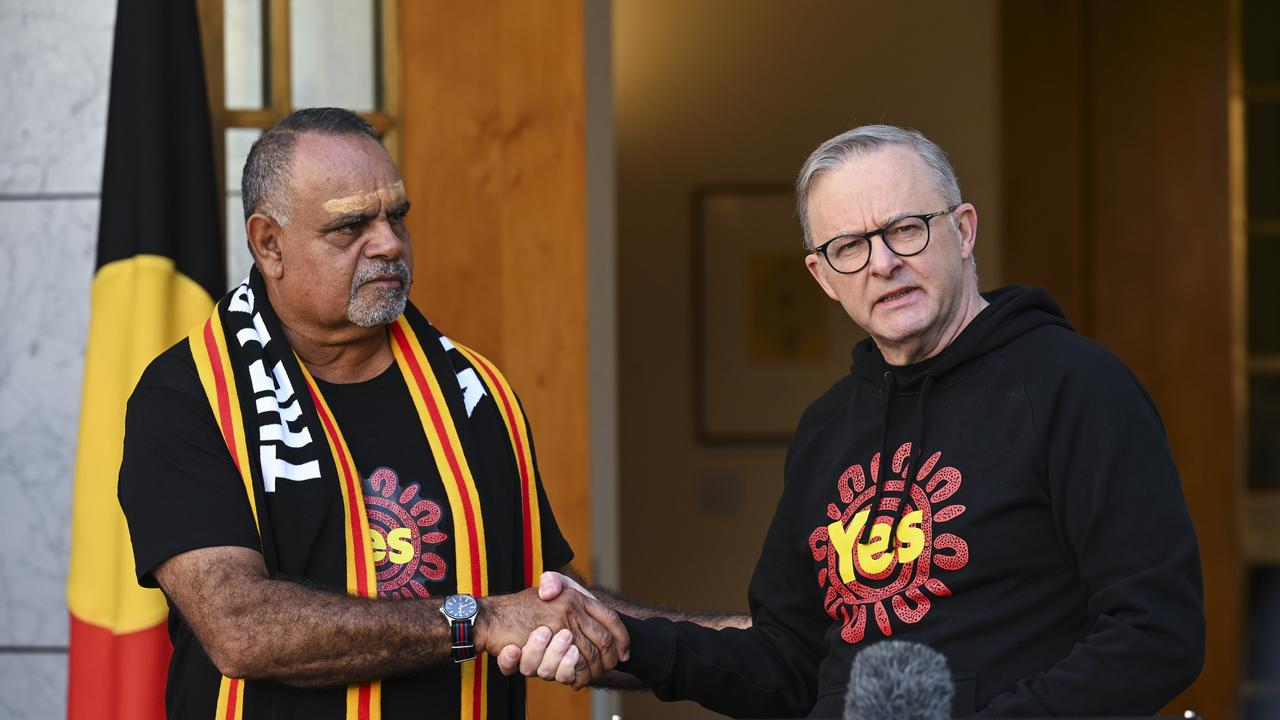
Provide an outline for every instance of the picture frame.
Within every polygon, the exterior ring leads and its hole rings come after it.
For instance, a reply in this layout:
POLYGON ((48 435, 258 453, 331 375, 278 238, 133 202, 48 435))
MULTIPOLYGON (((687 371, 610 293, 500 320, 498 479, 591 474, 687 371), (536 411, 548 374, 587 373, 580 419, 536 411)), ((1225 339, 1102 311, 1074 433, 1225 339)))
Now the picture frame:
POLYGON ((837 303, 828 298, 806 269, 802 231, 795 215, 793 190, 788 183, 704 185, 694 189, 692 201, 694 331, 695 425, 699 442, 712 445, 737 444, 777 445, 789 443, 803 410, 850 370, 852 345, 865 336, 837 303))

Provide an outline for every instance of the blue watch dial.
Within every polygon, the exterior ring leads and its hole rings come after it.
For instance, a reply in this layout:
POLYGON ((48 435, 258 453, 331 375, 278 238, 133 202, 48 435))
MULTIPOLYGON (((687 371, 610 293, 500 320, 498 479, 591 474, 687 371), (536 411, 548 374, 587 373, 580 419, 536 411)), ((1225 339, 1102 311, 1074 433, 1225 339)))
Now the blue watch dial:
POLYGON ((478 607, 475 599, 469 595, 453 595, 447 598, 442 608, 447 616, 456 620, 464 620, 472 617, 477 613, 478 607))

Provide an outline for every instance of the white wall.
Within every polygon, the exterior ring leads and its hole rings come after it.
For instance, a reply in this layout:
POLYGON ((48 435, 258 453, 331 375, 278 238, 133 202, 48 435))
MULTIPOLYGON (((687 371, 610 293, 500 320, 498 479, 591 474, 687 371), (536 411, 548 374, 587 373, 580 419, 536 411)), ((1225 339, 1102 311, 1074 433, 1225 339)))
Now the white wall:
POLYGON ((115 3, 101 0, 0 0, 0 175, 0 392, 0 718, 65 718, 67 621, 64 586, 69 547, 70 501, 90 284, 93 272, 109 72, 115 3))

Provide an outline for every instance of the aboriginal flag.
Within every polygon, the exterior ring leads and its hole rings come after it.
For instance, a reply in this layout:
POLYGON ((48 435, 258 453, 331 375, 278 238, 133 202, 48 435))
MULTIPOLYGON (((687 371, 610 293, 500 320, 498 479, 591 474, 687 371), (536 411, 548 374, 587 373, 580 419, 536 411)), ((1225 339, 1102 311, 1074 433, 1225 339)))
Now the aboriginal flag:
POLYGON ((127 399, 148 362, 206 318, 226 285, 210 120, 195 0, 120 0, 116 20, 96 267, 93 283, 74 490, 72 537, 67 599, 70 615, 68 718, 161 718, 170 646, 166 630, 166 603, 160 591, 143 589, 136 582, 128 530, 116 496, 127 399))

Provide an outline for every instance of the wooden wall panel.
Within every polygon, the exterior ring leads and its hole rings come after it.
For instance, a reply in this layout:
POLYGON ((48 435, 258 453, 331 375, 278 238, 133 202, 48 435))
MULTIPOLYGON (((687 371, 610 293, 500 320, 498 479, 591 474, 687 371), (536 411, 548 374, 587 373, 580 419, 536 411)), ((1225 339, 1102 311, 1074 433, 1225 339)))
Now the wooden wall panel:
MULTIPOLYGON (((587 385, 584 3, 579 0, 452 2, 444 0, 416 0, 400 3, 402 94, 401 168, 413 207, 410 221, 415 257, 414 301, 447 334, 466 343, 498 362, 520 394, 536 434, 539 465, 559 523, 576 552, 575 567, 590 570, 587 385)), ((531 717, 587 717, 590 695, 539 682, 530 684, 531 717)))
POLYGON ((1047 287, 1078 331, 1088 334, 1092 318, 1088 248, 1081 240, 1086 216, 1083 178, 1086 170, 1085 129, 1083 14, 1080 3, 1055 0, 1016 0, 1002 4, 1001 27, 1004 142, 1002 190, 1004 196, 1006 245, 1014 245, 1004 255, 1004 275, 1008 281, 1047 287))
POLYGON ((1048 286, 1086 319, 1081 328, 1118 354, 1146 385, 1161 410, 1200 542, 1209 626, 1206 667, 1195 685, 1170 705, 1170 711, 1191 707, 1211 717, 1235 717, 1240 648, 1241 564, 1235 525, 1237 423, 1233 408, 1233 343, 1231 243, 1228 180, 1228 11, 1224 4, 1205 1, 1172 5, 1151 0, 1117 3, 1095 0, 1061 3, 1009 0, 1002 9, 1005 58, 1006 266, 1010 280, 1048 286), (1048 208, 1059 200, 1068 225, 1046 230, 1026 208, 1048 208), (1060 129, 1073 123, 1064 146, 1054 146, 1060 129), (1046 182, 1027 182, 1037 163, 1046 182))
POLYGON ((1089 25, 1093 34, 1089 108, 1092 218, 1087 238, 1093 245, 1095 336, 1124 359, 1146 385, 1161 409, 1200 540, 1208 621, 1208 660, 1201 679, 1178 703, 1221 717, 1234 717, 1238 671, 1241 574, 1234 518, 1236 463, 1232 379, 1231 251, 1228 182, 1228 15, 1221 3, 1197 2, 1170 6, 1157 0, 1125 3, 1091 2, 1089 25))

